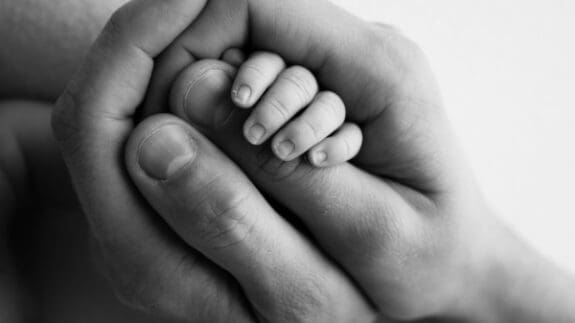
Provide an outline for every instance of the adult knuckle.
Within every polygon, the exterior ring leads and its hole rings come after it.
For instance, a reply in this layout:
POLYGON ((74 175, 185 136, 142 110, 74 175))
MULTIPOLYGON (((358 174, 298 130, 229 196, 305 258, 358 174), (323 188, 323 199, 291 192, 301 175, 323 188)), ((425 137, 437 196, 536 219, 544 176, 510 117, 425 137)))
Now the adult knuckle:
POLYGON ((395 27, 389 25, 379 24, 373 24, 371 28, 368 29, 367 38, 372 47, 371 50, 375 53, 377 53, 376 57, 390 61, 395 64, 410 64, 412 65, 418 62, 426 61, 425 55, 422 50, 414 41, 409 38, 401 31, 395 27))
POLYGON ((233 189, 222 195, 214 192, 214 190, 218 190, 221 183, 213 182, 206 189, 205 198, 201 201, 199 207, 195 209, 201 213, 200 224, 199 228, 201 239, 214 249, 219 249, 226 248, 241 243, 247 239, 254 228, 254 223, 250 222, 249 209, 249 204, 253 198, 254 192, 252 189, 241 190, 233 189), (210 198, 210 196, 221 196, 216 199, 210 198))
POLYGON ((115 36, 120 35, 128 19, 126 7, 124 6, 113 12, 105 26, 103 30, 103 35, 115 36))
POLYGON ((384 49, 395 46, 397 42, 405 38, 402 33, 396 28, 386 24, 379 23, 375 23, 370 26, 367 30, 367 36, 370 41, 370 43, 379 48, 384 49))

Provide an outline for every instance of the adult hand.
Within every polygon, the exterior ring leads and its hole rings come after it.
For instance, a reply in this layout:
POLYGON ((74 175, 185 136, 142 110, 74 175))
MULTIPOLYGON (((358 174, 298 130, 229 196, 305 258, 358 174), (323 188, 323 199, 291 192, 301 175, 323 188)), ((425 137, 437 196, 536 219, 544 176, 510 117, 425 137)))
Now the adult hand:
POLYGON ((162 1, 134 0, 114 14, 75 77, 57 103, 53 119, 53 126, 81 202, 96 238, 107 270, 121 297, 131 304, 144 309, 188 322, 324 322, 372 321, 375 313, 348 276, 310 241, 305 235, 298 231, 272 208, 237 166, 192 127, 174 116, 162 115, 147 120, 134 129, 133 115, 144 97, 153 66, 153 59, 195 19, 203 7, 204 2, 188 0, 170 0, 162 1), (127 175, 122 158, 126 144, 128 168, 137 182, 151 204, 167 222, 162 220, 137 191, 127 175))
POLYGON ((418 49, 389 27, 369 25, 322 1, 211 1, 195 21, 203 4, 191 0, 133 1, 114 16, 77 77, 60 100, 54 123, 80 196, 119 290, 144 306, 188 320, 200 319, 252 319, 251 315, 274 320, 326 320, 359 321, 372 315, 338 265, 358 284, 379 312, 395 318, 409 319, 433 316, 489 321, 506 320, 499 310, 500 303, 517 301, 519 293, 504 294, 508 286, 526 278, 510 279, 518 267, 510 252, 532 254, 516 244, 487 211, 448 131, 437 90, 418 49), (351 120, 362 123, 366 142, 356 164, 316 171, 300 161, 279 164, 267 151, 249 147, 239 138, 242 116, 221 100, 221 89, 229 85, 230 67, 210 62, 199 64, 183 73, 172 93, 175 112, 203 129, 205 133, 249 174, 254 182, 295 213, 329 257, 275 213, 239 169, 201 135, 177 119, 164 115, 147 120, 135 130, 127 147, 127 165, 137 187, 181 239, 174 238, 132 188, 118 158, 133 127, 132 116, 143 99, 152 68, 152 60, 182 31, 180 38, 163 54, 161 68, 150 88, 159 92, 151 95, 147 104, 159 102, 180 70, 198 58, 218 58, 225 49, 247 44, 255 48, 275 51, 293 63, 302 64, 316 72, 323 86, 343 96, 351 120), (190 244, 210 261, 190 249, 190 244))
MULTIPOLYGON (((156 68, 146 106, 148 110, 162 108, 168 87, 172 84, 171 103, 175 113, 198 127, 243 169, 258 186, 297 215, 325 251, 341 265, 366 293, 379 311, 395 319, 416 319, 437 315, 460 317, 483 300, 474 287, 484 284, 483 268, 475 265, 487 263, 484 252, 488 247, 484 233, 495 226, 455 143, 443 110, 439 91, 422 53, 416 46, 391 27, 366 23, 325 1, 209 1, 201 16, 163 53, 156 68), (188 69, 173 83, 179 71, 199 59, 219 58, 226 49, 234 47, 271 51, 280 54, 288 62, 305 66, 316 74, 322 88, 338 93, 346 103, 347 118, 361 125, 364 135, 364 145, 354 163, 323 170, 314 169, 300 160, 281 164, 270 155, 267 147, 253 148, 240 137, 243 115, 228 102, 215 99, 228 96, 232 71, 224 65, 213 62, 198 63, 188 69)), ((135 176, 137 184, 153 205, 158 195, 135 176)), ((308 137, 322 125, 310 125, 308 137)), ((294 86, 306 79, 294 77, 294 86)), ((282 108, 281 101, 275 107, 282 108)))
MULTIPOLYGON (((324 1, 306 1, 222 0, 209 2, 202 14, 162 56, 156 69, 146 107, 148 111, 160 108, 168 90, 172 84, 171 102, 175 113, 198 127, 243 169, 258 186, 296 214, 318 243, 362 288, 379 312, 396 319, 414 319, 436 317, 478 321, 568 321, 575 316, 569 305, 573 295, 555 287, 565 284, 573 287, 573 281, 549 265, 510 233, 493 215, 484 201, 452 135, 434 79, 421 52, 415 45, 389 26, 367 24, 324 1), (173 83, 180 71, 199 59, 220 57, 225 50, 233 47, 277 52, 291 64, 301 64, 315 72, 322 87, 338 93, 346 103, 348 119, 361 125, 364 135, 364 147, 354 163, 323 170, 314 169, 300 160, 288 163, 278 163, 266 148, 252 148, 240 136, 244 116, 228 102, 216 99, 227 96, 233 71, 219 63, 206 61, 190 67, 173 83), (554 300, 545 303, 526 295, 542 292, 554 300), (559 277, 552 283, 543 285, 544 278, 532 279, 536 277, 559 277)), ((137 184, 152 203, 155 199, 149 183, 135 176, 137 184)), ((320 125, 310 125, 307 135, 313 136, 320 125)), ((305 82, 304 78, 294 78, 292 83, 305 82)), ((167 219, 176 228, 179 221, 167 219)), ((282 104, 275 104, 280 116, 282 104)))

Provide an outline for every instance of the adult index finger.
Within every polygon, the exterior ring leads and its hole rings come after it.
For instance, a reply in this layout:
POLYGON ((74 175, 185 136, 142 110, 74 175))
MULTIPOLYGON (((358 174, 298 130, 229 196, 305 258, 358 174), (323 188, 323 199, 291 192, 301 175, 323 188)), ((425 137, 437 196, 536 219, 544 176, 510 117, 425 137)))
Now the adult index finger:
POLYGON ((322 0, 315 1, 301 0, 284 1, 274 0, 209 0, 206 8, 198 18, 161 57, 155 70, 151 89, 144 107, 145 113, 152 114, 160 102, 166 103, 170 86, 178 74, 188 65, 197 59, 218 58, 229 48, 245 47, 256 50, 270 51, 278 54, 289 63, 302 65, 316 73, 322 84, 342 95, 345 101, 354 103, 361 98, 358 89, 365 86, 365 82, 346 82, 351 78, 363 80, 365 75, 373 75, 374 65, 372 61, 374 41, 374 32, 371 25, 328 1, 322 0))
MULTIPOLYGON (((134 0, 115 13, 94 45, 77 74, 59 100, 53 116, 53 129, 62 150, 82 205, 107 262, 108 271, 123 297, 133 304, 182 320, 193 320, 197 316, 202 321, 216 319, 208 314, 218 313, 224 316, 230 313, 215 304, 211 311, 199 311, 191 292, 202 282, 206 297, 211 297, 212 286, 230 286, 215 267, 176 238, 171 233, 141 198, 126 174, 122 160, 124 144, 134 127, 132 117, 146 90, 153 66, 153 59, 193 21, 204 5, 206 1, 190 0, 134 0)), ((217 298, 224 303, 234 296, 229 293, 217 298)), ((243 308, 227 308, 238 314, 243 308)))
POLYGON ((133 0, 118 10, 107 24, 76 75, 58 101, 53 117, 53 129, 62 149, 78 194, 85 208, 88 217, 99 236, 118 236, 117 232, 121 231, 129 236, 138 234, 146 224, 135 215, 142 214, 140 204, 133 188, 123 169, 121 160, 123 145, 133 126, 132 117, 145 92, 153 65, 153 57, 163 50, 186 26, 190 24, 203 7, 203 1, 185 0, 133 0))

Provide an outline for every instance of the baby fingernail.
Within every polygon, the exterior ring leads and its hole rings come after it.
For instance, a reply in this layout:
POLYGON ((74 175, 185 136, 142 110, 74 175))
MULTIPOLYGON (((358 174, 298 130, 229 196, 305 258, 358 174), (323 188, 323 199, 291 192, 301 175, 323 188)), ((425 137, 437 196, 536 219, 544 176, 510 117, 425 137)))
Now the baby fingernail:
POLYGON ((279 158, 284 160, 288 158, 290 154, 294 151, 295 147, 294 143, 289 140, 286 140, 277 145, 276 150, 277 155, 279 158))
POLYGON ((252 144, 256 145, 260 143, 265 134, 266 130, 265 129, 261 124, 257 123, 252 126, 249 129, 246 136, 248 141, 252 144))
POLYGON ((240 87, 234 90, 233 94, 235 98, 237 103, 244 105, 247 104, 252 92, 250 87, 246 85, 241 85, 240 87))
POLYGON ((319 152, 314 152, 312 155, 312 162, 316 165, 320 165, 324 163, 327 159, 327 155, 326 153, 322 151, 317 151, 319 152))

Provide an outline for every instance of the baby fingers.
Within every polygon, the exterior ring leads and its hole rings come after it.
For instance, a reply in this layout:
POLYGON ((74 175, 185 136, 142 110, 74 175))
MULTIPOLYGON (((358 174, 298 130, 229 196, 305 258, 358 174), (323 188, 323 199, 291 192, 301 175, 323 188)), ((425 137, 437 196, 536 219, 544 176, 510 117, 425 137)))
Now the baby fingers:
POLYGON ((320 92, 302 114, 297 117, 288 124, 276 134, 272 141, 272 148, 277 157, 283 160, 288 161, 293 159, 299 156, 323 140, 340 127, 343 123, 345 119, 345 107, 343 102, 334 92, 320 92))

